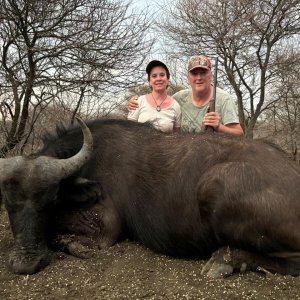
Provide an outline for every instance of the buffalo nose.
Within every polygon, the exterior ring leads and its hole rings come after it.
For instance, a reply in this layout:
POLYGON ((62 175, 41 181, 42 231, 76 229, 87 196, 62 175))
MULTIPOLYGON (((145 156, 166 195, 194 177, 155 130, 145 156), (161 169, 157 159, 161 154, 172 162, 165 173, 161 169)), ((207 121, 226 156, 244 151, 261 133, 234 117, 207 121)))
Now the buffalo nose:
POLYGON ((32 253, 28 254, 29 253, 24 253, 20 254, 14 251, 13 251, 10 256, 9 261, 9 266, 13 273, 18 274, 26 274, 30 275, 38 272, 43 269, 50 263, 51 257, 49 251, 44 251, 43 255, 42 253, 36 254, 36 255, 32 253))

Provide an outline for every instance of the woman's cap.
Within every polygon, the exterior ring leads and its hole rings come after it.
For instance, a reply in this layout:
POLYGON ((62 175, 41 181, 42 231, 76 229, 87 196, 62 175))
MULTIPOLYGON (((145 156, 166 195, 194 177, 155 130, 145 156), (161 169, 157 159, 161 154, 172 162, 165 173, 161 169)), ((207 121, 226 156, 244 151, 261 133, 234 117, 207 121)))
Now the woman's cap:
POLYGON ((154 67, 160 66, 163 67, 166 71, 168 79, 170 76, 170 74, 168 69, 166 65, 162 62, 158 60, 151 60, 153 61, 149 62, 146 68, 146 72, 149 76, 151 71, 154 67))
POLYGON ((199 55, 197 56, 193 56, 189 59, 188 66, 188 72, 197 68, 203 68, 201 69, 211 70, 211 63, 210 58, 204 55, 199 55))

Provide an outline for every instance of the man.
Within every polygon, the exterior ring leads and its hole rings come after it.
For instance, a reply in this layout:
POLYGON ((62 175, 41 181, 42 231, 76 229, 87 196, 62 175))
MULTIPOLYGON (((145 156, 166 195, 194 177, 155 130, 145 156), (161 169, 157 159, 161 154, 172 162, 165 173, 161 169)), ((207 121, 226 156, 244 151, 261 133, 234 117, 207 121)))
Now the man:
MULTIPOLYGON (((188 63, 188 74, 187 76, 188 82, 191 88, 179 91, 172 96, 181 106, 182 115, 181 130, 187 132, 200 132, 203 125, 213 127, 216 132, 226 133, 239 136, 243 135, 243 131, 240 125, 236 106, 229 93, 219 88, 216 89, 215 112, 208 112, 209 102, 213 98, 214 88, 212 84, 213 80, 213 75, 211 71, 211 61, 207 56, 202 55, 191 57, 188 63)), ((137 105, 135 96, 130 99, 128 106, 129 111, 136 109, 137 105)))

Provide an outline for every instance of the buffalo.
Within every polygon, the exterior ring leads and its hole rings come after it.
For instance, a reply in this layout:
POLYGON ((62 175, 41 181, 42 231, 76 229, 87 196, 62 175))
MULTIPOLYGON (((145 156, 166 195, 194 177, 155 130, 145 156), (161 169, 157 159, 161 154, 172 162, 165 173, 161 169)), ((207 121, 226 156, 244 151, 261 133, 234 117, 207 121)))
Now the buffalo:
POLYGON ((199 259, 210 258, 202 271, 213 277, 227 276, 235 271, 258 270, 295 275, 300 275, 300 170, 298 164, 288 159, 284 152, 269 143, 219 134, 164 134, 153 129, 150 125, 115 119, 100 119, 87 122, 87 126, 79 118, 80 126, 60 127, 55 134, 48 134, 43 138, 44 146, 41 151, 28 157, 13 157, 0 160, 0 187, 4 204, 8 214, 15 244, 9 259, 9 268, 17 274, 32 274, 41 270, 50 263, 53 250, 65 251, 76 256, 86 257, 92 247, 107 248, 125 237, 134 240, 153 250, 172 256, 199 259))

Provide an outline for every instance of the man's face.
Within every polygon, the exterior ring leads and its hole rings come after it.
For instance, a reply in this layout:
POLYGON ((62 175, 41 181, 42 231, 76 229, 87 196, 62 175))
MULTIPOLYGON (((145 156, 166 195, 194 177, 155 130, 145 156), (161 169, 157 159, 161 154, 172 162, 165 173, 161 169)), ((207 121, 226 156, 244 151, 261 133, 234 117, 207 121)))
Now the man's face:
POLYGON ((196 68, 188 72, 188 81, 194 93, 195 92, 200 92, 205 93, 210 91, 211 87, 211 82, 213 78, 212 75, 211 70, 208 70, 204 68, 196 68))

